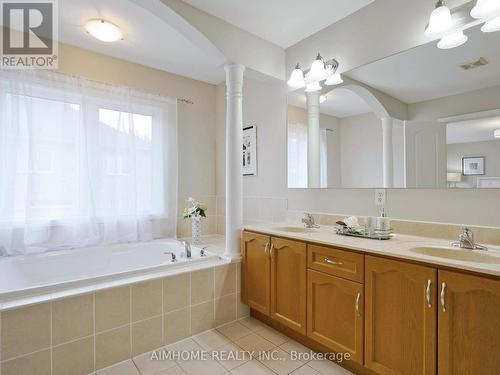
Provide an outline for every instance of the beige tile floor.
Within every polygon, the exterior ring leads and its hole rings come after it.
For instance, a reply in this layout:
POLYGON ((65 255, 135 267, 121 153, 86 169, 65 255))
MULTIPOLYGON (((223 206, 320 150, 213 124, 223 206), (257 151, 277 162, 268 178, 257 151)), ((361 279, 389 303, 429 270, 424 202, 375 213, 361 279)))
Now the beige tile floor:
POLYGON ((248 317, 161 348, 169 351, 189 351, 213 353, 221 353, 218 358, 211 358, 202 360, 177 358, 164 360, 151 360, 151 353, 146 353, 129 360, 99 371, 96 375, 220 375, 224 374, 245 375, 347 375, 352 373, 327 360, 312 360, 307 362, 291 358, 290 352, 305 353, 310 353, 309 349, 252 317, 248 317), (272 351, 276 354, 271 358, 265 358, 254 353, 253 357, 244 350, 251 352, 272 351), (228 355, 230 352, 239 354, 237 359, 235 355, 228 355))

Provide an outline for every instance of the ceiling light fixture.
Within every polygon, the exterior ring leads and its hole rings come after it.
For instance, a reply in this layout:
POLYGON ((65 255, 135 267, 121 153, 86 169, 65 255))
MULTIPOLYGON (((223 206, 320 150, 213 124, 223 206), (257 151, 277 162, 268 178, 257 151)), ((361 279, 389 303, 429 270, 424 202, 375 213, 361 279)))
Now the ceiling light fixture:
POLYGON ((425 30, 425 36, 436 36, 447 32, 452 29, 453 23, 450 9, 446 6, 444 0, 439 0, 436 4, 434 9, 430 15, 429 22, 425 30))
POLYGON ((123 35, 119 27, 111 22, 100 19, 92 19, 87 22, 85 26, 86 31, 91 35, 97 39, 104 42, 115 42, 123 39, 123 35))
POLYGON ((437 47, 440 49, 450 49, 455 48, 462 45, 467 42, 468 38, 463 32, 464 31, 460 30, 441 38, 442 39, 438 42, 437 47))
POLYGON ((496 138, 500 138, 500 129, 498 129, 494 131, 494 137, 496 138))

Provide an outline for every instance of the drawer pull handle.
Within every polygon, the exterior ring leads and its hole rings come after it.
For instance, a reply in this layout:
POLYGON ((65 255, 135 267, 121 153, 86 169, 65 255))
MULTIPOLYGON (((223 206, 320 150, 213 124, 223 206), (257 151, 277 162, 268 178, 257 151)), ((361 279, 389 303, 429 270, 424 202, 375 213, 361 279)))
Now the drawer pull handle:
POLYGON ((273 256, 274 245, 272 242, 270 246, 270 250, 269 255, 271 259, 273 256))
POLYGON ((444 282, 442 282, 441 297, 442 312, 446 312, 445 301, 445 293, 446 283, 444 282))
POLYGON ((338 261, 334 261, 327 258, 326 258, 323 260, 327 263, 334 265, 343 265, 343 262, 338 261))
POLYGON ((428 280, 427 284, 426 293, 426 299, 428 308, 430 308, 432 307, 430 297, 431 299, 431 287, 432 283, 431 280, 428 280))
POLYGON ((267 255, 269 245, 271 244, 267 243, 266 244, 264 250, 264 251, 267 255))
POLYGON ((359 309, 359 305, 360 297, 361 296, 359 292, 357 294, 355 305, 356 312, 358 317, 361 316, 359 309))

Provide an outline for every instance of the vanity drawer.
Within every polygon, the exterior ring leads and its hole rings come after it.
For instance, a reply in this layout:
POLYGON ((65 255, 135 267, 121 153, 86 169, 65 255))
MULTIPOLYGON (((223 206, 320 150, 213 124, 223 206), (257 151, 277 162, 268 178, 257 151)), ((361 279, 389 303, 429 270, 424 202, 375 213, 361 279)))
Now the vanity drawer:
POLYGON ((334 248, 312 245, 308 245, 308 268, 361 283, 363 283, 364 277, 364 257, 362 254, 341 250, 334 248))

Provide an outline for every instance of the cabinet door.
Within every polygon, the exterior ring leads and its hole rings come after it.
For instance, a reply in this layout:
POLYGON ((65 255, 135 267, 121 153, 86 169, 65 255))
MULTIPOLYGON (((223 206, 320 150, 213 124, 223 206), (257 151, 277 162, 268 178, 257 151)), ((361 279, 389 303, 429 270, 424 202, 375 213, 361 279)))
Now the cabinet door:
POLYGON ((308 293, 307 335, 311 338, 335 352, 350 353, 353 361, 363 364, 363 285, 358 283, 308 269, 308 293))
POLYGON ((437 270, 418 265, 369 256, 365 256, 365 366, 380 374, 431 375, 436 373, 436 311, 437 305, 436 292, 437 270))
POLYGON ((244 282, 242 286, 244 291, 244 301, 252 308, 267 315, 270 313, 270 259, 269 255, 270 241, 270 237, 264 235, 248 232, 244 232, 242 238, 242 274, 244 282))
POLYGON ((500 281, 448 271, 439 271, 439 284, 440 302, 438 306, 438 375, 449 375, 462 374, 466 375, 485 374, 498 374, 500 367, 500 281))
POLYGON ((306 247, 305 243, 277 238, 272 238, 271 243, 271 315, 274 319, 291 328, 305 335, 306 333, 306 266, 307 260, 306 247))

